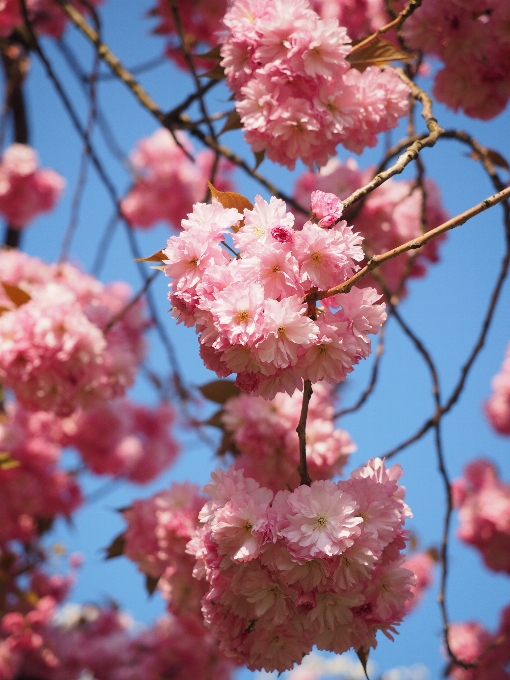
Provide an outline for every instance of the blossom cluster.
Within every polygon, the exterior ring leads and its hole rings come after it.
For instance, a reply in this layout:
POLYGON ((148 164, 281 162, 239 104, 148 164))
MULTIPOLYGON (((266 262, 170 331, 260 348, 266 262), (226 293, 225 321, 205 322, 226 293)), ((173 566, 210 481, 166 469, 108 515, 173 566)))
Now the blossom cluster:
POLYGON ((23 144, 12 144, 4 153, 0 162, 0 213, 12 227, 20 229, 25 226, 41 212, 52 211, 65 185, 65 180, 53 170, 47 169, 39 169, 37 154, 33 148, 23 144))
POLYGON ((236 107, 245 131, 245 138, 255 153, 265 151, 269 159, 293 169, 298 158, 310 167, 325 165, 329 157, 333 155, 338 144, 358 153, 377 142, 377 134, 395 127, 399 118, 407 113, 409 89, 391 69, 383 70, 372 65, 362 72, 351 68, 347 58, 351 50, 350 39, 345 28, 338 25, 337 19, 322 19, 310 6, 308 0, 261 0, 235 0, 223 20, 227 29, 222 37, 221 55, 228 86, 236 95, 236 107))
POLYGON ((56 516, 69 516, 81 504, 82 498, 80 488, 74 476, 60 469, 58 465, 61 453, 60 443, 64 437, 63 422, 51 413, 27 411, 18 405, 7 404, 5 416, 0 423, 0 450, 4 456, 8 456, 11 465, 3 466, 0 470, 0 515, 2 519, 0 526, 0 553, 6 542, 14 540, 28 541, 33 538, 43 526, 47 527, 56 516))
POLYGON ((462 109, 468 116, 488 120, 500 113, 505 107, 510 97, 510 6, 507 0, 462 0, 427 0, 404 23, 403 34, 410 48, 438 57, 443 63, 443 67, 435 76, 433 92, 436 98, 454 110, 462 109))
MULTIPOLYGON (((235 448, 234 469, 243 469, 245 476, 255 479, 259 484, 274 491, 299 485, 297 469, 299 462, 299 446, 296 431, 300 416, 302 397, 298 392, 291 396, 279 393, 269 402, 263 398, 244 394, 226 401, 221 417, 225 431, 229 433, 235 448)), ((314 387, 308 410, 306 437, 306 455, 308 471, 313 480, 328 479, 337 474, 341 474, 350 454, 357 449, 346 431, 336 428, 334 424, 334 401, 331 387, 326 384, 317 383, 314 387)))
POLYGON ((55 598, 48 596, 40 598, 37 605, 24 615, 14 612, 6 614, 0 622, 0 677, 4 680, 13 680, 19 677, 32 677, 44 680, 78 680, 85 677, 93 677, 97 680, 157 680, 161 678, 206 680, 213 677, 218 680, 231 680, 235 666, 219 652, 217 643, 200 622, 193 616, 182 617, 166 616, 159 619, 152 627, 136 631, 129 617, 112 606, 103 608, 92 605, 66 605, 59 613, 55 611, 55 598))
POLYGON ((145 349, 143 335, 148 325, 142 305, 138 303, 126 309, 130 299, 130 288, 124 283, 103 284, 69 264, 48 265, 38 259, 13 251, 2 251, 0 255, 0 269, 2 273, 2 283, 15 287, 27 296, 24 303, 14 303, 4 291, 0 289, 0 306, 4 308, 0 320, 0 382, 13 390, 19 402, 28 409, 53 411, 60 416, 67 416, 80 407, 89 409, 108 399, 122 395, 132 383, 145 349))
POLYGON ((508 680, 509 676, 510 652, 510 646, 507 642, 510 638, 510 606, 506 606, 501 613, 499 628, 495 633, 490 633, 479 623, 475 621, 464 623, 452 623, 449 627, 449 641, 452 651, 459 660, 466 664, 476 664, 471 668, 464 668, 456 664, 449 664, 446 675, 454 680, 508 680))
MULTIPOLYGON (((425 230, 433 229, 447 220, 447 214, 441 203, 439 189, 431 178, 424 179, 424 192, 411 180, 388 180, 372 192, 364 199, 362 207, 356 214, 356 228, 364 238, 365 251, 369 256, 386 252, 418 236, 425 230), (422 204, 425 200, 425 224, 422 224, 422 204)), ((308 197, 315 191, 330 192, 344 199, 369 182, 374 175, 374 168, 359 169, 352 157, 344 163, 332 158, 319 173, 306 172, 298 177, 294 190, 294 198, 308 210, 308 197)), ((428 263, 438 261, 438 247, 444 236, 432 240, 418 251, 410 251, 383 264, 379 269, 390 292, 405 291, 404 279, 424 276, 428 263)), ((359 285, 371 284, 378 288, 378 283, 369 275, 359 285)), ((304 218, 302 214, 295 212, 296 226, 303 224, 304 218)))
POLYGON ((158 493, 147 499, 135 500, 131 507, 122 512, 127 525, 124 535, 124 555, 136 563, 141 572, 157 582, 162 595, 168 602, 169 610, 175 614, 193 614, 200 617, 200 601, 206 590, 205 585, 193 578, 193 558, 186 553, 186 545, 193 536, 199 524, 198 514, 204 503, 205 498, 194 484, 186 483, 173 483, 169 489, 158 493))
MULTIPOLYGON (((200 151, 195 157, 195 162, 191 161, 186 154, 176 143, 168 130, 161 128, 150 137, 142 139, 131 156, 131 161, 136 178, 133 186, 121 203, 121 211, 131 225, 146 229, 159 220, 166 221, 175 228, 179 228, 181 221, 190 210, 193 204, 205 197, 207 190, 207 180, 210 176, 214 161, 214 153, 208 150, 200 151)), ((232 189, 227 176, 231 168, 227 161, 221 160, 218 165, 215 183, 219 189, 224 191, 232 189)), ((194 152, 185 134, 177 132, 177 139, 188 153, 194 152)))
POLYGON ((485 564, 489 569, 510 573, 510 484, 501 482, 498 478, 496 467, 486 460, 478 459, 467 465, 464 471, 464 477, 456 480, 452 484, 453 504, 458 508, 460 524, 458 535, 464 541, 476 547, 480 552, 485 564))
POLYGON ((170 431, 175 416, 173 408, 165 401, 153 408, 135 403, 125 397, 104 402, 89 411, 80 411, 65 420, 65 443, 78 451, 87 467, 95 474, 126 478, 132 482, 143 484, 155 478, 173 463, 178 453, 178 446, 170 431))
POLYGON ((188 545, 188 551, 197 558, 195 576, 209 582, 209 591, 202 602, 204 618, 225 654, 247 664, 249 668, 282 671, 290 668, 315 646, 341 654, 351 648, 368 650, 376 645, 376 633, 380 630, 390 638, 404 614, 406 601, 411 598, 414 575, 402 566, 406 533, 401 526, 410 512, 403 499, 404 489, 397 484, 402 469, 397 465, 387 469, 382 459, 372 459, 365 466, 354 471, 348 480, 335 483, 324 480, 297 487, 294 491, 282 490, 275 494, 238 470, 215 471, 212 482, 203 489, 212 497, 200 512, 202 527, 188 545))
MULTIPOLYGON (((65 30, 68 20, 66 15, 55 0, 25 0, 27 10, 31 26, 39 35, 47 35, 54 38, 60 38, 65 30)), ((16 27, 24 22, 24 18, 19 0, 2 0, 0 7, 0 37, 8 37, 16 27)), ((85 3, 78 0, 69 0, 81 11, 88 12, 87 4, 93 7, 100 5, 104 0, 89 0, 85 3)))
POLYGON ((308 221, 299 232, 293 229, 294 217, 288 213, 282 200, 272 197, 269 203, 257 195, 253 209, 244 209, 244 224, 238 226, 243 217, 235 208, 225 208, 214 198, 212 204, 196 204, 186 220, 182 221, 183 230, 179 236, 170 238, 163 252, 166 258, 165 274, 172 279, 169 297, 175 317, 189 326, 195 326, 199 334, 201 356, 206 366, 222 377, 237 372, 236 384, 243 390, 269 399, 279 392, 291 394, 302 387, 302 380, 342 382, 356 363, 371 352, 368 334, 376 332, 385 319, 384 304, 377 304, 379 296, 373 288, 354 288, 348 293, 325 299, 314 320, 308 316, 303 296, 313 288, 327 289, 346 280, 356 269, 363 256, 360 237, 342 220, 329 230, 308 221), (227 236, 239 252, 233 258, 228 253, 235 252, 226 241, 227 236))
POLYGON ((498 433, 505 435, 510 435, 510 344, 507 349, 505 360, 502 365, 500 373, 493 378, 492 383, 493 393, 485 405, 485 412, 491 424, 498 433))

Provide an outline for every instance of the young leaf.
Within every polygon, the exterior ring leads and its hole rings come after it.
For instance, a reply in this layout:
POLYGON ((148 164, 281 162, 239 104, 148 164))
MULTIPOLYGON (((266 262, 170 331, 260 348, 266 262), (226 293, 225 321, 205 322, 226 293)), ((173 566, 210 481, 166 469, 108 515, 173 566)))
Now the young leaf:
POLYGON ((14 304, 19 307, 25 304, 31 300, 31 296, 26 292, 17 286, 2 282, 2 286, 5 293, 14 304))
POLYGON ((368 652, 364 652, 366 651, 361 646, 356 652, 357 655, 362 665, 367 680, 369 680, 369 677, 367 672, 368 652))
POLYGON ((254 152, 255 160, 255 165, 253 169, 257 170, 260 165, 263 161, 265 157, 265 149, 262 149, 264 150, 258 152, 254 152))
POLYGON ((376 39, 354 46, 351 52, 347 57, 347 61, 351 64, 351 66, 362 72, 367 68, 372 65, 380 66, 395 60, 402 61, 407 61, 413 56, 397 48, 391 43, 383 38, 377 37, 376 39))
POLYGON ((240 194, 233 192, 226 192, 218 191, 208 180, 208 185, 212 198, 216 198, 224 208, 235 208, 242 214, 244 209, 253 210, 253 204, 246 198, 240 194))
MULTIPOLYGON (((507 161, 499 152, 492 149, 487 149, 487 155, 492 164, 498 167, 500 167, 510 172, 510 167, 507 161)), ((480 160, 479 154, 475 150, 468 155, 471 159, 480 160)))
POLYGON ((242 129, 242 125, 240 117, 237 110, 233 109, 228 115, 225 124, 220 133, 221 134, 231 130, 242 129))
POLYGON ((223 405, 229 399, 239 395, 241 391, 232 381, 224 380, 216 380, 199 387, 200 391, 205 398, 215 403, 223 405))
POLYGON ((115 558, 120 556, 124 554, 125 544, 125 538, 123 533, 115 537, 111 543, 106 549, 106 554, 105 559, 107 560, 115 558))
POLYGON ((153 595, 157 587, 159 580, 159 576, 158 578, 148 575, 146 575, 145 584, 147 592, 148 592, 149 596, 153 595))
POLYGON ((220 62, 222 59, 221 52, 222 44, 217 45, 207 52, 202 54, 194 54, 193 56, 201 59, 220 62))
POLYGON ((206 77, 212 80, 221 80, 225 78, 224 68, 217 63, 214 67, 205 73, 199 75, 199 77, 204 78, 206 77))
POLYGON ((0 470, 8 470, 20 466, 20 461, 12 458, 9 452, 0 452, 0 470))
POLYGON ((217 411, 204 423, 207 425, 218 428, 219 429, 223 429, 223 425, 222 416, 224 412, 223 409, 221 409, 217 411))
POLYGON ((135 261, 142 262, 162 262, 166 260, 167 260, 167 256, 163 253, 163 250, 161 250, 147 257, 143 258, 135 258, 135 261))

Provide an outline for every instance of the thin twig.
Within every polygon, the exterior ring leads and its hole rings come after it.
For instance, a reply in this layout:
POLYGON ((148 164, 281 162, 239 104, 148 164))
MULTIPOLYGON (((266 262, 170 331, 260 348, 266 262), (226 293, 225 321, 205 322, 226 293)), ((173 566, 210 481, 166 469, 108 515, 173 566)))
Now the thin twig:
POLYGON ((384 342, 387 320, 379 331, 378 344, 372 369, 371 377, 368 385, 357 401, 353 406, 343 409, 334 414, 334 419, 336 419, 357 411, 367 400, 374 390, 376 385, 381 361, 384 351, 384 342))
POLYGON ((103 331, 105 337, 109 332, 118 322, 122 320, 127 313, 132 309, 147 292, 151 284, 159 273, 159 270, 155 270, 146 280, 140 291, 126 304, 124 308, 109 321, 103 331))
POLYGON ((393 29, 399 29, 407 18, 422 4, 422 0, 410 0, 409 4, 390 22, 378 29, 371 35, 366 38, 355 45, 355 49, 359 49, 365 47, 375 41, 383 34, 393 29))
MULTIPOLYGON (((77 10, 65 0, 56 0, 74 24, 95 46, 100 57, 104 60, 123 83, 127 86, 142 105, 165 127, 172 133, 177 144, 182 148, 173 131, 177 127, 183 127, 189 130, 189 133, 218 154, 225 157, 258 182, 274 195, 281 198, 299 212, 309 214, 294 199, 278 189, 270 182, 251 167, 239 156, 223 145, 215 141, 211 136, 204 133, 198 128, 189 128, 189 121, 180 115, 176 120, 175 109, 169 114, 165 114, 126 68, 121 63, 114 53, 101 41, 94 30, 77 10)), ((189 153, 183 149, 187 156, 191 157, 189 153)))
MULTIPOLYGON (((85 141, 85 132, 72 103, 44 53, 31 26, 25 0, 20 0, 26 25, 31 39, 32 45, 42 62, 48 75, 63 103, 80 138, 85 141)), ((149 290, 147 292, 147 301, 150 313, 157 329, 161 341, 164 347, 174 374, 174 385, 180 399, 184 401, 189 397, 181 377, 174 349, 158 314, 156 305, 149 290)), ((89 139, 90 157, 110 197, 116 208, 118 216, 122 219, 130 248, 134 258, 141 258, 141 253, 132 229, 125 219, 120 206, 120 201, 115 188, 97 155, 92 144, 89 139)), ((143 282, 148 280, 142 263, 137 262, 137 267, 143 282)))
MULTIPOLYGON (((6 82, 6 96, 5 109, 12 113, 14 129, 14 142, 21 144, 29 144, 29 132, 23 86, 27 68, 27 57, 21 45, 19 45, 20 54, 14 57, 10 56, 6 49, 2 49, 1 53, 6 82)), ((12 248, 20 248, 21 238, 22 231, 17 225, 7 224, 4 239, 5 246, 12 248)))
POLYGON ((446 232, 463 224, 470 219, 510 197, 510 186, 505 189, 488 197, 478 204, 420 236, 405 243, 385 253, 371 257, 367 264, 354 275, 343 283, 324 291, 310 292, 304 297, 307 302, 320 300, 338 294, 349 292, 354 285, 368 274, 385 262, 406 252, 420 248, 434 238, 446 232))

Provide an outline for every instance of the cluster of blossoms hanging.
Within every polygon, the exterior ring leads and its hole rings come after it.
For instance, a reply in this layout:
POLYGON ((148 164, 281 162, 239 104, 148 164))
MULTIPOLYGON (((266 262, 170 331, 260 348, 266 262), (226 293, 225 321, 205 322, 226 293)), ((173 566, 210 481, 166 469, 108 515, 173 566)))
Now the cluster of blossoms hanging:
POLYGON ((66 588, 51 578, 40 575, 45 582, 32 580, 31 598, 38 598, 37 604, 27 610, 27 605, 18 604, 18 610, 7 613, 0 621, 0 629, 5 637, 0 642, 0 679, 7 680, 24 677, 39 678, 43 680, 77 680, 90 677, 100 680, 159 680, 164 677, 176 680, 188 680, 191 676, 196 680, 231 680, 235 666, 219 652, 218 645, 210 633, 193 617, 174 617, 168 615, 159 619, 152 627, 136 631, 129 617, 114 607, 100 608, 91 604, 82 607, 67 605, 58 613, 56 605, 64 599, 66 588))
POLYGON ((244 209, 244 216, 234 208, 224 208, 215 198, 211 204, 197 204, 182 224, 183 230, 179 236, 170 238, 163 254, 166 259, 165 273, 172 279, 169 297, 175 317, 189 326, 195 326, 200 338, 200 352, 205 365, 222 377, 237 373, 236 384, 243 390, 269 399, 279 392, 291 393, 302 388, 303 380, 337 383, 343 381, 356 363, 370 354, 369 333, 375 333, 386 318, 383 304, 378 304, 379 294, 372 288, 352 288, 350 292, 325 299, 314 320, 308 316, 304 295, 312 288, 327 289, 344 281, 357 269, 357 262, 362 260, 361 238, 342 220, 328 229, 308 221, 299 232, 293 229, 294 216, 288 213, 282 200, 272 197, 269 203, 257 195, 254 207, 244 209), (230 245, 224 241, 229 234, 237 252, 235 257, 229 255, 230 245))
POLYGON ((177 443, 169 432, 175 418, 174 410, 166 401, 152 408, 132 402, 126 398, 105 401, 90 411, 80 410, 64 421, 65 433, 64 443, 75 448, 88 468, 96 474, 124 478, 141 485, 155 478, 174 461, 178 453, 177 443))
MULTIPOLYGON (((28 16, 32 27, 39 35, 47 35, 54 38, 60 38, 65 30, 68 19, 56 0, 25 0, 28 16)), ((2 0, 0 7, 0 37, 8 37, 16 27, 24 23, 24 17, 19 0, 2 0)), ((84 3, 80 0, 70 0, 80 11, 88 12, 90 7, 94 8, 101 4, 104 0, 88 0, 84 3)))
POLYGON ((452 484, 453 504, 458 508, 460 524, 458 535, 464 541, 476 547, 480 552, 486 566, 495 571, 502 571, 510 574, 510 484, 505 484, 498 479, 497 470, 491 463, 483 459, 479 459, 466 466, 463 478, 455 480, 452 484))
MULTIPOLYGON (((363 237, 365 253, 370 256, 386 252, 420 235, 423 231, 433 229, 447 220, 447 214, 442 205, 438 188, 431 178, 423 181, 423 191, 411 180, 388 180, 364 199, 361 209, 356 205, 356 228, 363 237), (425 208, 424 216, 422 209, 423 200, 425 208)), ((344 163, 332 158, 319 173, 306 172, 300 175, 295 184, 294 197, 304 208, 308 208, 310 195, 317 190, 332 193, 343 199, 368 183, 374 177, 374 168, 359 169, 355 160, 351 158, 344 163)), ((432 240, 418 251, 410 251, 383 264, 379 270, 390 292, 405 292, 404 282, 408 278, 425 276, 427 265, 438 260, 438 248, 444 236, 432 240)), ((369 284, 379 288, 378 282, 369 276, 360 282, 361 286, 369 284)), ((295 225, 300 226, 306 221, 301 213, 295 212, 295 225)))
POLYGON ((206 585, 193 578, 194 559, 186 553, 186 545, 194 535, 199 525, 198 515, 206 500, 195 485, 188 483, 173 483, 169 489, 155 494, 147 499, 135 501, 132 506, 123 511, 123 516, 127 524, 127 528, 123 535, 122 553, 137 564, 139 570, 156 584, 167 601, 169 611, 176 615, 196 616, 200 620, 201 600, 206 591, 206 585))
POLYGON ((264 0, 260 2, 249 0, 235 0, 223 20, 228 30, 222 37, 221 55, 228 86, 236 95, 236 108, 245 131, 245 138, 255 153, 265 151, 268 158, 292 169, 299 158, 309 167, 325 165, 329 157, 334 155, 338 143, 359 154, 366 146, 375 146, 379 133, 393 128, 408 109, 408 88, 391 69, 384 70, 372 65, 362 72, 350 67, 347 57, 351 50, 350 39, 344 27, 340 27, 336 19, 323 20, 311 9, 308 0, 264 0))
POLYGON ((4 458, 8 459, 12 465, 4 465, 0 470, 0 515, 2 519, 0 527, 0 555, 7 542, 15 540, 28 541, 35 537, 40 529, 49 526, 56 516, 69 516, 83 502, 80 488, 75 477, 58 467, 61 454, 61 443, 65 438, 62 420, 50 413, 27 411, 16 404, 6 404, 5 414, 0 424, 0 450, 4 458))
MULTIPOLYGON (((193 204, 203 199, 207 191, 207 181, 210 176, 214 162, 214 155, 212 151, 204 150, 195 155, 194 162, 189 159, 184 151, 177 145, 169 131, 163 128, 156 131, 151 137, 142 139, 131 156, 131 161, 135 174, 135 183, 121 204, 121 211, 131 225, 146 228, 163 219, 175 228, 179 230, 181 221, 190 210, 193 204)), ((215 184, 222 191, 231 190, 231 185, 227 176, 232 167, 223 159, 218 162, 215 184)), ((177 133, 177 139, 188 153, 193 153, 193 148, 184 133, 177 133)))
POLYGON ((455 111, 461 109, 469 116, 488 120, 500 113, 505 107, 510 97, 510 4, 505 0, 426 0, 406 21, 403 28, 403 36, 411 49, 439 57, 445 66, 436 74, 433 92, 435 97, 455 111))
POLYGON ((12 144, 4 153, 0 162, 0 213, 12 227, 20 229, 25 226, 41 212, 52 211, 65 185, 65 181, 61 176, 51 169, 39 169, 37 153, 31 147, 21 144, 12 144))
POLYGON ((502 365, 500 373, 493 378, 492 383, 493 393, 485 405, 485 412, 491 424, 497 432, 503 435, 510 435, 510 344, 506 353, 506 357, 502 365))
POLYGON ((463 668, 459 665, 451 664, 447 667, 446 675, 454 680, 508 680, 509 676, 510 652, 510 606, 507 606, 501 613, 499 628, 493 633, 488 632, 480 623, 473 621, 465 623, 454 623, 449 625, 449 640, 451 648, 456 657, 465 664, 474 664, 473 668, 463 668))
POLYGON ((341 654, 351 648, 367 651, 376 645, 376 632, 381 631, 391 638, 404 614, 406 601, 411 598, 415 575, 402 567, 406 533, 402 527, 410 512, 403 499, 404 489, 397 484, 402 470, 398 465, 386 469, 383 460, 373 458, 365 466, 354 471, 348 480, 335 483, 325 480, 297 487, 294 491, 282 490, 276 494, 244 475, 241 470, 215 471, 212 482, 203 489, 212 497, 199 514, 204 525, 188 545, 187 551, 196 557, 195 576, 207 580, 210 588, 202 603, 204 618, 225 653, 254 669, 283 671, 290 668, 315 646, 341 654))
POLYGON ((140 302, 128 308, 131 289, 124 283, 103 284, 69 264, 49 265, 16 251, 2 251, 0 255, 1 282, 5 288, 0 289, 0 382, 13 390, 20 404, 31 410, 49 410, 60 416, 69 415, 78 408, 92 408, 107 399, 122 395, 132 383, 145 351, 143 335, 149 324, 140 302))
MULTIPOLYGON (((291 396, 279 393, 269 402, 262 398, 244 394, 227 401, 222 412, 221 421, 233 444, 234 459, 233 468, 243 470, 246 476, 254 479, 262 486, 270 488, 274 492, 284 488, 294 488, 300 484, 297 469, 299 462, 299 445, 296 430, 299 421, 303 397, 299 392, 291 396)), ((341 474, 350 454, 357 449, 346 431, 336 428, 334 422, 334 401, 331 386, 319 383, 314 386, 308 410, 306 437, 306 455, 308 470, 312 480, 328 479, 337 474, 341 474)))

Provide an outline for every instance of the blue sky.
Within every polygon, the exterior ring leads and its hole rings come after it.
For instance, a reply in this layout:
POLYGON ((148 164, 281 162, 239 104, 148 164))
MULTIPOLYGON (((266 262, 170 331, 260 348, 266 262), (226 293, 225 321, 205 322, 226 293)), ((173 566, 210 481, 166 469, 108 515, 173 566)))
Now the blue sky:
MULTIPOLYGON (((447 395, 459 376, 460 368, 476 338, 504 250, 501 210, 498 206, 455 230, 441 247, 441 259, 423 280, 413 281, 400 312, 430 350, 440 370, 442 388, 447 395)), ((182 453, 176 465, 153 484, 140 488, 130 485, 113 485, 108 494, 78 511, 73 528, 60 523, 54 539, 86 554, 86 562, 72 596, 74 600, 103 602, 111 596, 140 621, 149 623, 165 608, 157 594, 150 600, 145 594, 142 578, 125 558, 104 562, 101 551, 124 526, 116 509, 165 487, 171 480, 205 483, 216 464, 211 451, 192 432, 179 429, 182 453)), ((415 431, 433 413, 430 378, 422 360, 394 322, 390 322, 377 390, 362 410, 343 419, 340 425, 349 431, 359 448, 352 458, 352 468, 374 455, 382 455, 415 431)), ((68 223, 82 145, 35 55, 26 86, 32 142, 40 154, 42 165, 56 169, 68 180, 66 195, 55 212, 38 220, 25 235, 24 250, 47 261, 57 260, 68 223)), ((465 463, 481 455, 495 461, 504 479, 510 481, 509 440, 492 433, 480 408, 490 393, 490 380, 500 367, 510 336, 510 285, 506 284, 485 346, 469 378, 459 404, 444 421, 444 440, 448 471, 452 478, 460 475, 465 463)), ((448 602, 451 621, 480 620, 493 629, 497 624, 499 610, 510 601, 509 578, 486 571, 477 552, 457 542, 453 517, 448 602)), ((444 491, 438 472, 431 433, 394 459, 404 467, 408 501, 415 515, 408 526, 417 534, 423 547, 439 544, 444 510, 444 491)), ((443 666, 439 641, 441 625, 437 601, 437 581, 418 610, 407 618, 395 643, 383 639, 371 656, 380 669, 423 662, 436 678, 443 666)), ((494 192, 479 165, 467 156, 466 149, 456 142, 442 141, 423 153, 424 166, 441 188, 444 204, 453 216, 494 192)), ((149 34, 155 23, 144 16, 152 3, 146 0, 108 0, 102 9, 104 39, 129 68, 163 53, 163 39, 149 34)), ((135 100, 131 92, 113 79, 99 83, 98 100, 122 149, 128 153, 140 138, 152 134, 158 124, 135 100)), ((101 237, 114 209, 94 169, 90 168, 70 258, 89 270, 96 256, 101 237)), ((214 377, 200 364, 194 331, 175 325, 167 314, 166 282, 162 274, 153 285, 153 293, 189 385, 199 385, 214 377)), ((438 104, 434 110, 444 128, 463 128, 510 159, 510 114, 508 110, 486 124, 453 114, 438 104)), ((191 79, 167 62, 139 78, 164 111, 179 103, 192 89, 191 79)), ((104 261, 103 280, 128 280, 136 291, 142 285, 120 225, 104 261)), ((87 118, 86 99, 55 44, 44 39, 43 45, 83 119, 87 118)), ((127 169, 109 154, 97 130, 93 140, 121 196, 131 182, 127 169)), ((369 380, 371 360, 358 367, 342 389, 342 405, 352 404, 369 380)), ((149 254, 161 248, 170 234, 165 224, 137 236, 142 253, 149 254)), ((83 37, 70 27, 64 38, 88 70, 93 56, 83 37)), ((296 174, 265 161, 260 170, 289 193, 296 174)), ((151 338, 150 365, 167 375, 168 361, 156 337, 151 338)), ((252 199, 256 192, 268 198, 266 191, 237 170, 235 177, 237 189, 252 199)), ((239 132, 227 133, 224 142, 249 159, 250 154, 239 132)), ((142 379, 131 392, 136 399, 153 404, 156 395, 142 379)), ((230 95, 221 85, 210 100, 212 110, 225 110, 230 95)), ((358 161, 362 168, 379 160, 381 151, 367 150, 358 161)), ((105 481, 89 475, 83 480, 88 493, 102 487, 105 481)), ((339 157, 344 160, 349 155, 340 148, 339 157)))

